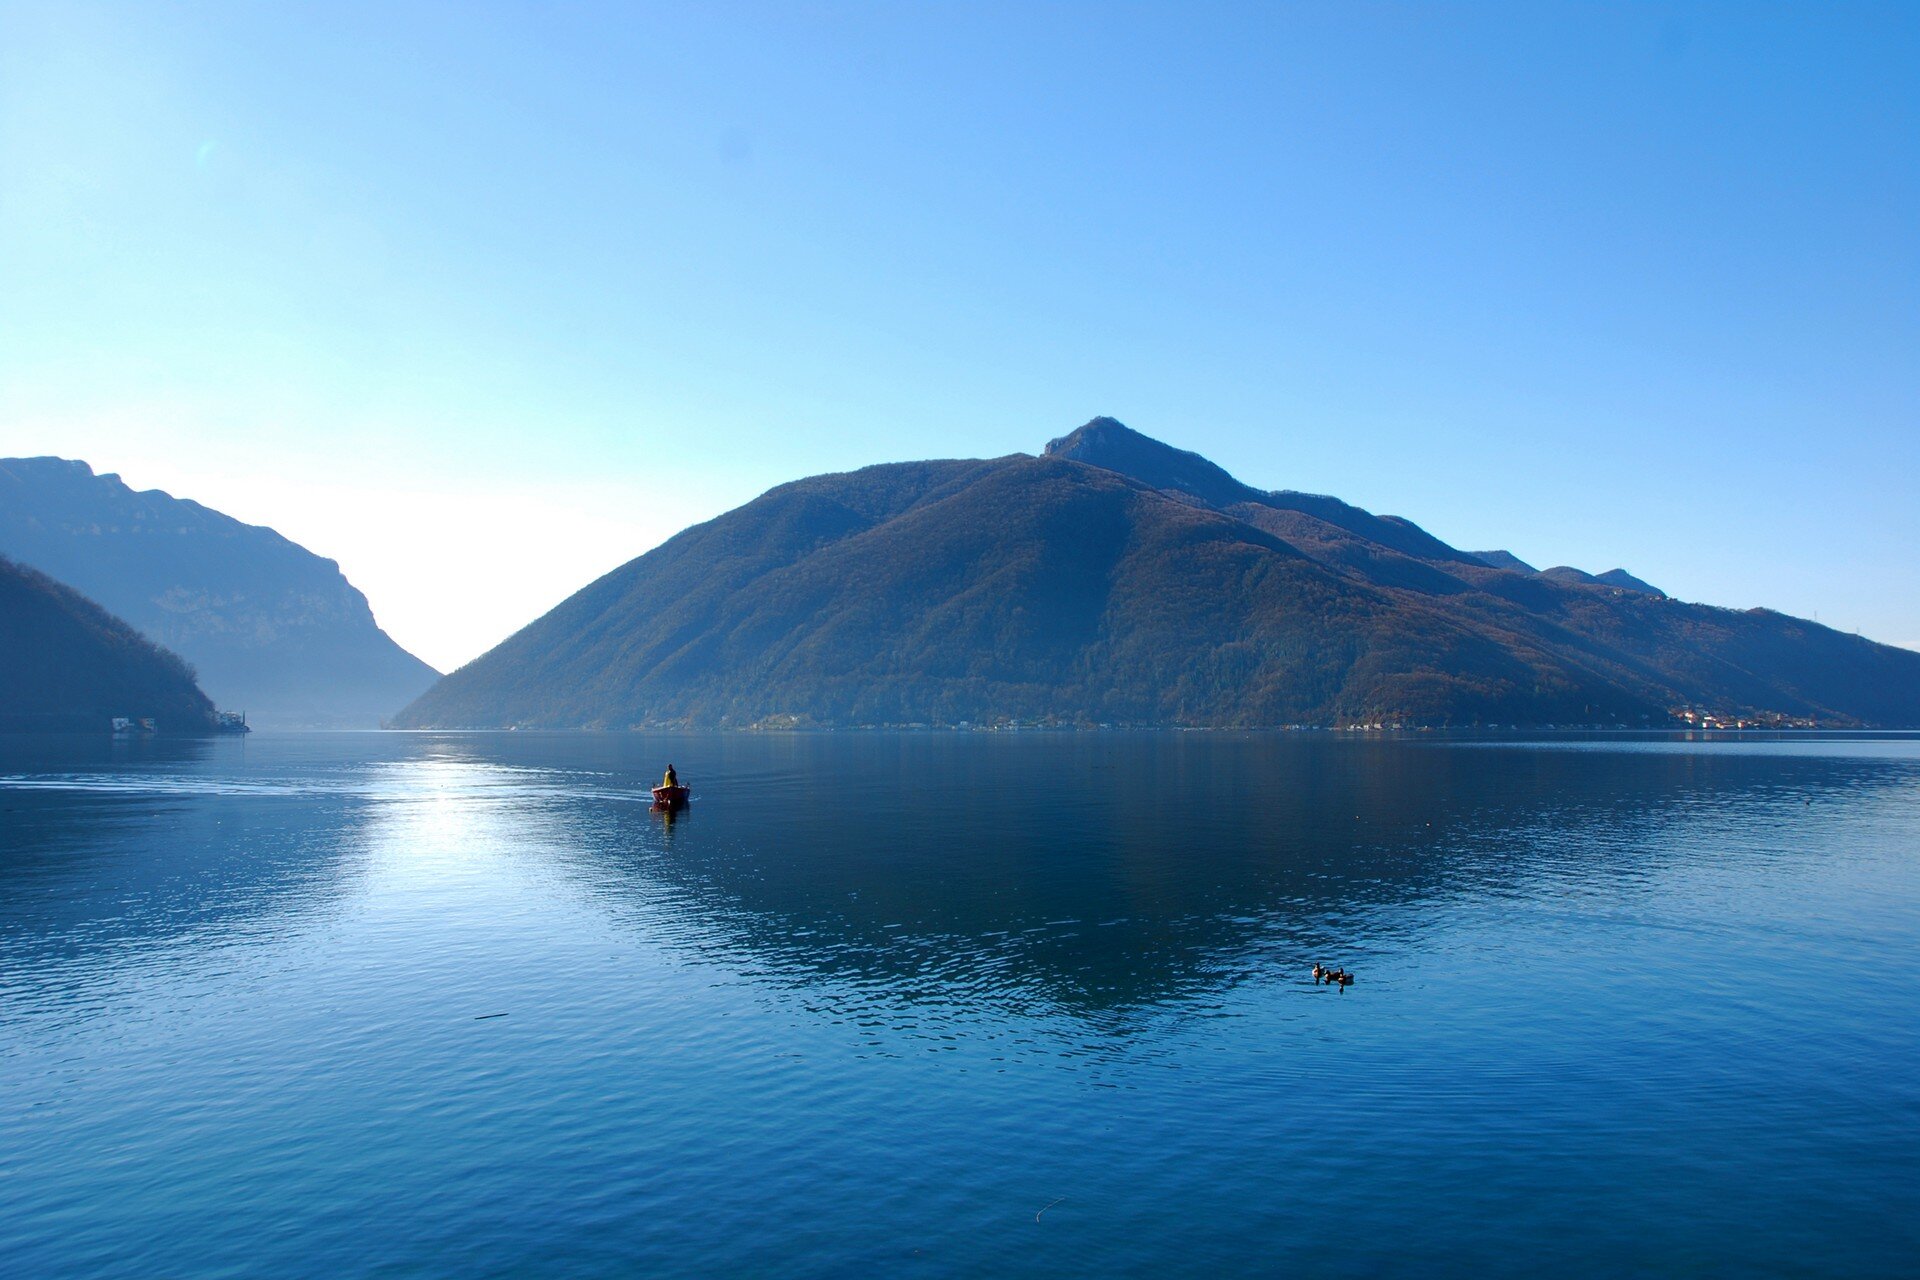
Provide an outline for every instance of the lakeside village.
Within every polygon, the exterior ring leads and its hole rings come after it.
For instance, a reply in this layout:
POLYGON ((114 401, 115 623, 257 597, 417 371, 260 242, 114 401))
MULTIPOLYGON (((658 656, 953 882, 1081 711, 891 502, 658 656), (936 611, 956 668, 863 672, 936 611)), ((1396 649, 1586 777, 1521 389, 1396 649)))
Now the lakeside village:
MULTIPOLYGON (((1425 732, 1638 731, 1700 730, 1713 731, 1776 731, 1858 727, 1844 723, 1821 723, 1814 717, 1759 711, 1706 710, 1685 705, 1669 709, 1667 724, 1647 719, 1638 724, 1611 722, 1432 724, 1400 719, 1364 721, 1327 725, 1300 723, 1264 726, 1176 726, 1087 721, 1066 717, 1009 718, 990 722, 959 721, 948 723, 930 722, 830 724, 800 714, 775 714, 747 724, 721 724, 721 729, 745 732, 897 731, 907 730, 1000 733, 1028 731, 1075 731, 1090 732, 1177 729, 1183 732, 1259 731, 1355 733, 1425 732)), ((661 721, 628 725, 629 731, 689 729, 686 721, 661 721)))
MULTIPOLYGON (((116 736, 151 735, 157 732, 155 717, 138 717, 116 716, 111 718, 111 733, 116 736)), ((244 734, 252 732, 244 712, 215 711, 214 732, 221 734, 244 734)))

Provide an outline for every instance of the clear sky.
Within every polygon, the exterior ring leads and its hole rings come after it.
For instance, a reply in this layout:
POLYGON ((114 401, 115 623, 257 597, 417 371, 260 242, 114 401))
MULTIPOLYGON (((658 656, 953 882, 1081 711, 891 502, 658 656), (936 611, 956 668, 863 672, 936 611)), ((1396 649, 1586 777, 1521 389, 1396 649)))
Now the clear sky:
POLYGON ((397 640, 444 669, 472 657, 600 573, 785 479, 881 461, 1030 451, 1097 413, 1207 455, 1253 484, 1327 492, 1416 520, 1451 543, 1600 571, 1620 564, 1683 598, 1778 608, 1920 648, 1920 5, 1388 4, 102 4, 0 0, 0 454, 60 454, 267 525, 340 562, 397 640))

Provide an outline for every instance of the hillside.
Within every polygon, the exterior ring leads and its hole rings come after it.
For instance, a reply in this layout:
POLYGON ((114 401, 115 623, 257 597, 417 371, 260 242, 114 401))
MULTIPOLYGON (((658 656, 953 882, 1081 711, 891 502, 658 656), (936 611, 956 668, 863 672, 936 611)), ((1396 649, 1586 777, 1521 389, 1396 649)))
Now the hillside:
POLYGON ((313 554, 268 528, 248 525, 204 506, 157 491, 135 492, 113 474, 95 475, 86 463, 55 458, 0 459, 0 551, 76 588, 197 667, 203 687, 225 708, 247 711, 252 724, 267 726, 373 727, 432 684, 436 673, 381 632, 363 595, 345 579, 336 563, 313 554))
POLYGON ((153 718, 159 731, 170 733, 208 732, 214 728, 215 708, 195 684, 192 668, 81 594, 33 570, 0 556, 0 729, 108 730, 114 717, 153 718))
POLYGON ((1328 496, 1252 489, 1206 460, 1098 419, 1030 457, 890 464, 794 482, 682 534, 597 581, 419 698, 395 722, 416 727, 961 723, 1018 719, 1207 726, 1396 721, 1419 723, 1667 723, 1672 707, 1856 724, 1920 724, 1920 656, 1765 611, 1738 612, 1670 600, 1638 587, 1496 567, 1398 517, 1377 516, 1328 496))

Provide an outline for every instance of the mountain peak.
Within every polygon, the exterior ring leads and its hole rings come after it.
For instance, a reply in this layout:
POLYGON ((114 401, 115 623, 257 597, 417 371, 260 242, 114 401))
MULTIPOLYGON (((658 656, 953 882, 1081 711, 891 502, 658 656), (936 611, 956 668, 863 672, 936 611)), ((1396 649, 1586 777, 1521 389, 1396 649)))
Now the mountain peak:
POLYGON ((89 480, 97 478, 91 467, 86 461, 49 455, 0 459, 0 467, 13 476, 41 481, 70 480, 89 480))
POLYGON ((1097 441, 1112 437, 1124 438, 1129 437, 1146 438, 1111 416, 1098 415, 1065 436, 1050 441, 1044 450, 1047 455, 1075 447, 1088 440, 1097 441))
POLYGON ((1540 576, 1559 582, 1609 586, 1654 596, 1665 596, 1665 592, 1622 568, 1616 568, 1601 574, 1591 574, 1573 567, 1561 565, 1540 572, 1540 576))
POLYGON ((1531 575, 1538 575, 1540 571, 1508 550, 1497 549, 1485 551, 1474 551, 1467 554, 1491 567, 1525 573, 1531 575))
POLYGON ((1156 489, 1186 492, 1211 505, 1223 507, 1262 496, 1198 453, 1177 449, 1131 429, 1111 417, 1099 416, 1063 437, 1050 441, 1044 451, 1045 456, 1061 457, 1116 472, 1156 489))

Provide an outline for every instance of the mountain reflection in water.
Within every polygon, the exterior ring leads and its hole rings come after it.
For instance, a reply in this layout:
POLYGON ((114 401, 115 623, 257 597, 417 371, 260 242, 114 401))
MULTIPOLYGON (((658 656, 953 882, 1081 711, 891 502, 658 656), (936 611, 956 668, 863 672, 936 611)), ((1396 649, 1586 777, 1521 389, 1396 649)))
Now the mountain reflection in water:
POLYGON ((0 739, 0 1117, 14 1136, 10 1202, 0 1202, 0 1263, 17 1274, 115 1272, 136 1248, 152 1269, 734 1271, 826 1275, 912 1263, 938 1273, 1253 1269, 1280 1255, 1316 1274, 1407 1267, 1452 1274, 1750 1265, 1795 1252, 1868 1274, 1907 1254, 1920 1174, 1914 1154, 1920 922, 1920 742, 1910 737, 1682 738, 930 733, 796 735, 314 734, 191 743, 0 739), (672 759, 694 791, 685 813, 654 813, 648 788, 672 759), (1359 975, 1345 993, 1310 982, 1315 960, 1359 975), (1781 1080, 1842 1079, 1845 1095, 1781 1088, 1781 1080))

